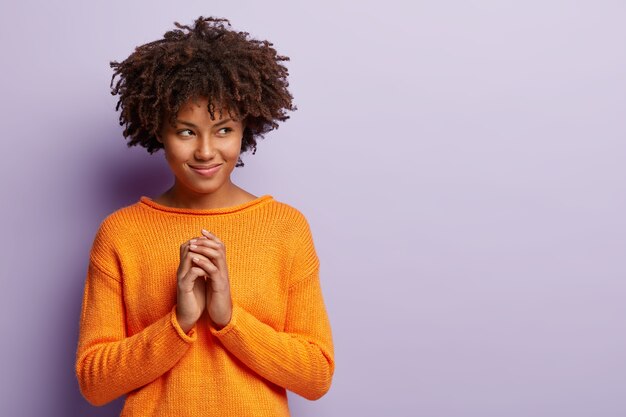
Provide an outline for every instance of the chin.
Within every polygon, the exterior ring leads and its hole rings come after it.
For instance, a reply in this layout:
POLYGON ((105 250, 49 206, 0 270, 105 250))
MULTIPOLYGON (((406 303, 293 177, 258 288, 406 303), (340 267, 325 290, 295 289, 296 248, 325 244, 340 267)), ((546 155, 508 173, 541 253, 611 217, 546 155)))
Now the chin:
POLYGON ((201 185, 197 183, 192 186, 187 186, 187 188, 197 193, 202 194, 210 194, 217 191, 223 187, 227 185, 224 181, 220 183, 214 183, 201 185))

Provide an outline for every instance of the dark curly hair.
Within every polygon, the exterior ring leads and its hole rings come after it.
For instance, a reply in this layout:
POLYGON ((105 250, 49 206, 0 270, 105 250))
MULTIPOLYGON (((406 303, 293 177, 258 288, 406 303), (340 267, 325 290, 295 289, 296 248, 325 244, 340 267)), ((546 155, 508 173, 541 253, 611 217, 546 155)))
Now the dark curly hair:
MULTIPOLYGON (((137 47, 129 57, 120 63, 113 61, 109 64, 114 70, 110 85, 112 95, 119 95, 116 110, 122 109, 119 117, 120 125, 125 127, 122 135, 129 139, 127 147, 138 145, 147 148, 150 155, 164 147, 156 138, 165 115, 169 115, 169 122, 173 124, 181 105, 191 98, 207 97, 209 114, 215 119, 214 112, 217 107, 221 116, 223 107, 234 120, 243 120, 244 130, 242 141, 241 154, 251 148, 256 152, 257 137, 263 138, 264 134, 278 127, 277 120, 286 121, 289 117, 284 110, 298 110, 288 89, 288 70, 279 61, 288 61, 289 57, 278 55, 270 42, 247 38, 249 32, 238 32, 225 28, 221 21, 231 25, 228 19, 200 16, 191 27, 175 22, 176 29, 167 31, 161 39, 137 47), (114 87, 116 75, 120 77, 114 87)), ((240 157, 236 166, 245 166, 240 157)))

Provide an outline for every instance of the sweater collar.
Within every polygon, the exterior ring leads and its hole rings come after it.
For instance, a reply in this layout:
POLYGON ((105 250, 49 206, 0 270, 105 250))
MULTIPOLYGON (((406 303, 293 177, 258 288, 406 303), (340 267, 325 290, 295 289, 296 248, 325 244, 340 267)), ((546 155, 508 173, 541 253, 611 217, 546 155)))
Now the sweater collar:
POLYGON ((247 211, 268 201, 273 200, 273 196, 269 194, 265 194, 247 202, 232 206, 216 208, 206 209, 179 208, 175 207, 166 206, 156 202, 147 196, 141 196, 138 203, 144 206, 144 207, 163 212, 182 214, 201 215, 215 215, 224 214, 247 211))

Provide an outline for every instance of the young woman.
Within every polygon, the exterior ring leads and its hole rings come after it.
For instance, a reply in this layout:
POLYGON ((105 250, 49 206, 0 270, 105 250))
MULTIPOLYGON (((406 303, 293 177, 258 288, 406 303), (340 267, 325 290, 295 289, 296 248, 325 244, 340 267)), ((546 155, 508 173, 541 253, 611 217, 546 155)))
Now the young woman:
POLYGON ((300 211, 267 195, 256 196, 235 185, 229 177, 236 166, 244 166, 239 154, 256 146, 256 138, 279 126, 275 122, 288 119, 283 110, 295 110, 286 78, 288 70, 278 62, 290 59, 276 54, 271 42, 248 39, 248 33, 231 31, 221 23, 229 20, 199 17, 192 26, 177 25, 161 39, 139 47, 123 63, 113 62, 112 94, 119 95, 120 122, 129 146, 140 145, 152 153, 162 148, 175 179, 172 187, 156 198, 141 196, 136 203, 113 212, 102 221, 93 242, 84 290, 75 367, 81 393, 92 405, 103 405, 125 394, 126 398, 121 416, 289 416, 286 389, 313 401, 329 391, 335 367, 332 335, 319 281, 319 263, 308 222, 300 211))

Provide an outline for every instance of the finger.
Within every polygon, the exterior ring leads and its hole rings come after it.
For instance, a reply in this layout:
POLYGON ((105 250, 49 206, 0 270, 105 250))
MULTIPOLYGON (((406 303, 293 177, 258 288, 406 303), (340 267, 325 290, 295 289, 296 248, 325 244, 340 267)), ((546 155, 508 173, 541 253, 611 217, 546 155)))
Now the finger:
POLYGON ((180 259, 183 259, 184 255, 184 251, 186 246, 188 245, 189 241, 185 242, 183 242, 180 246, 180 259))
POLYGON ((195 240, 195 242, 190 242, 190 244, 207 246, 208 247, 212 247, 218 249, 222 246, 221 243, 214 238, 210 238, 203 236, 204 237, 195 240))
POLYGON ((211 277, 216 274, 219 270, 215 265, 215 264, 208 259, 198 256, 193 256, 192 259, 193 263, 204 270, 206 274, 210 277, 211 277))
POLYGON ((189 245, 199 240, 205 240, 207 239, 203 236, 199 237, 195 237, 185 242, 180 245, 180 249, 181 271, 187 271, 192 265, 190 259, 186 259, 186 256, 189 251, 189 245))
POLYGON ((213 234, 209 232, 205 229, 202 229, 202 233, 209 239, 211 239, 202 243, 219 250, 223 255, 217 260, 219 268, 227 268, 226 262, 225 251, 226 253, 226 248, 223 242, 213 234))
POLYGON ((202 254, 188 250, 185 255, 185 257, 182 263, 185 265, 187 270, 195 266, 199 266, 195 264, 192 259, 193 257, 199 258, 203 260, 209 261, 209 258, 202 254))
POLYGON ((181 287, 185 292, 189 292, 193 290, 196 280, 202 277, 206 274, 202 268, 196 267, 191 267, 184 276, 181 281, 181 287))
POLYGON ((189 242, 188 240, 188 242, 184 242, 180 247, 180 261, 178 271, 179 276, 185 276, 191 266, 191 262, 187 258, 189 242))
POLYGON ((203 254, 211 259, 219 269, 227 270, 227 264, 223 243, 207 240, 206 240, 202 242, 197 242, 189 246, 189 250, 193 252, 203 254))
POLYGON ((183 242, 180 246, 180 259, 183 260, 188 250, 188 248, 190 244, 195 242, 198 238, 192 238, 187 241, 183 242))
POLYGON ((197 266, 194 266, 190 268, 190 272, 193 274, 194 278, 193 277, 194 285, 198 283, 198 281, 201 281, 200 285, 201 285, 205 284, 207 280, 206 271, 205 271, 201 268, 197 266))
POLYGON ((206 246, 200 245, 190 245, 189 251, 193 253, 197 253, 201 254, 214 261, 217 261, 222 256, 220 250, 206 246))
POLYGON ((223 244, 219 238, 214 234, 204 229, 201 230, 202 235, 213 241, 223 245, 223 244))

